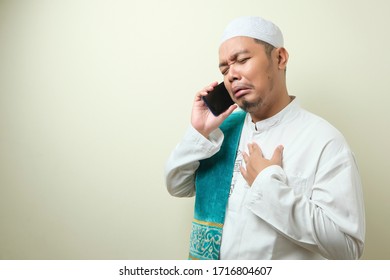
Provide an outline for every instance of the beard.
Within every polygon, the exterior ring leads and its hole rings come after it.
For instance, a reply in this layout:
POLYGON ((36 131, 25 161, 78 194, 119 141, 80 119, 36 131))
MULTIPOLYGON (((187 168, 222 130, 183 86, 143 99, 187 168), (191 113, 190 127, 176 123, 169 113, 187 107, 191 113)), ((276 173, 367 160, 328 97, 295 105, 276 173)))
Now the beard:
POLYGON ((250 113, 258 110, 258 108, 263 104, 262 99, 260 99, 253 101, 249 101, 244 99, 239 106, 241 109, 248 113, 250 113))

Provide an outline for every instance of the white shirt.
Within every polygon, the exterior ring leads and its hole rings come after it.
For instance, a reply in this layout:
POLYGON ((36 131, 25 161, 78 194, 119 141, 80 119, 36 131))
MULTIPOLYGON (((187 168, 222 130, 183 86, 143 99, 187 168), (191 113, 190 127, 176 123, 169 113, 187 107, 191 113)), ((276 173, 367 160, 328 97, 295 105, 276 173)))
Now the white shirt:
MULTIPOLYGON (((254 124, 247 113, 240 140, 224 224, 220 259, 358 259, 361 255, 364 247, 365 227, 364 206, 361 183, 354 157, 342 134, 324 120, 302 109, 295 98, 286 108, 272 117, 254 124), (244 164, 241 151, 247 151, 247 145, 255 141, 262 150, 264 157, 270 159, 277 145, 283 145, 283 167, 274 165, 263 170, 257 177, 251 187, 247 183, 239 171, 239 166, 244 164)), ((195 195, 194 174, 199 165, 199 160, 210 157, 220 150, 223 139, 223 133, 217 128, 207 140, 191 126, 183 139, 173 151, 166 165, 166 182, 168 191, 174 196, 186 197, 195 195)))

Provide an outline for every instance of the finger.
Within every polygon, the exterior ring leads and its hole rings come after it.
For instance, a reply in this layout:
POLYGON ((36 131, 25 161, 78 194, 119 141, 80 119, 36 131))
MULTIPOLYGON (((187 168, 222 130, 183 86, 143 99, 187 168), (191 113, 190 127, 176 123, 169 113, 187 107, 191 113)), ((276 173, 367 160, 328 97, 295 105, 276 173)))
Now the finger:
POLYGON ((245 152, 242 153, 244 162, 247 163, 249 159, 249 155, 245 152))
POLYGON ((212 91, 215 87, 216 86, 218 85, 218 82, 215 81, 213 82, 207 86, 205 87, 200 91, 196 94, 195 99, 199 100, 202 96, 206 96, 208 93, 208 92, 212 91))
POLYGON ((252 149, 254 153, 258 153, 261 157, 263 157, 263 153, 262 150, 259 145, 255 142, 253 142, 252 147, 252 149))
POLYGON ((242 166, 240 166, 240 171, 245 180, 247 179, 247 173, 246 169, 242 166))
POLYGON ((249 143, 248 146, 249 155, 251 155, 253 152, 253 144, 251 143, 249 143))
POLYGON ((238 106, 235 104, 234 104, 230 106, 226 111, 219 115, 221 116, 218 116, 224 119, 226 119, 238 106))
POLYGON ((219 82, 215 81, 213 82, 208 86, 214 88, 215 87, 219 84, 217 83, 219 82))
POLYGON ((284 147, 281 145, 279 145, 275 150, 273 155, 271 159, 272 162, 280 166, 282 166, 282 162, 283 154, 284 147))
POLYGON ((202 96, 208 95, 207 94, 207 92, 203 91, 199 91, 195 96, 195 101, 199 101, 202 100, 202 96))
POLYGON ((218 84, 219 83, 215 81, 213 82, 206 87, 204 88, 202 92, 205 92, 206 94, 214 89, 218 84))

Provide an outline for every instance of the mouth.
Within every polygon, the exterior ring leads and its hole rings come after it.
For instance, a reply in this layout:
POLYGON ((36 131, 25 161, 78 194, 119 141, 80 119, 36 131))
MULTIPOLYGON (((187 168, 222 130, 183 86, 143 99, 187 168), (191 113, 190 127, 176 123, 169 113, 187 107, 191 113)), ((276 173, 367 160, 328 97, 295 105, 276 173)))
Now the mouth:
POLYGON ((236 85, 232 87, 232 92, 235 98, 238 99, 249 93, 252 88, 250 86, 246 85, 236 85))

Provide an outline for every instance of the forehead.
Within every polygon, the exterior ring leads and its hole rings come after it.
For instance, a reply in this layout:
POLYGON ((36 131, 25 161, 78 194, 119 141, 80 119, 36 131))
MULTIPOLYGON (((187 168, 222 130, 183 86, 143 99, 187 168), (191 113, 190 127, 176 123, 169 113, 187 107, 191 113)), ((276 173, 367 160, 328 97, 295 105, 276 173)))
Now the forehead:
POLYGON ((252 54, 258 52, 261 50, 265 51, 264 50, 264 46, 262 44, 256 43, 254 39, 249 37, 234 37, 232 38, 227 40, 220 45, 219 52, 219 58, 220 62, 234 60, 238 55, 247 53, 252 54))

